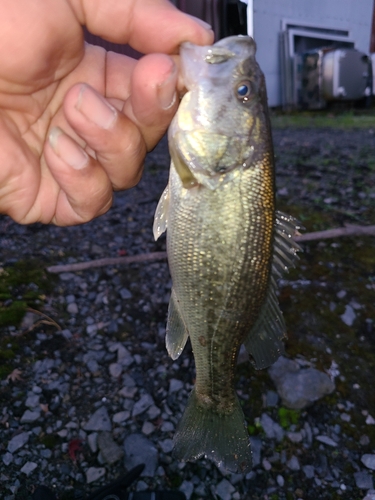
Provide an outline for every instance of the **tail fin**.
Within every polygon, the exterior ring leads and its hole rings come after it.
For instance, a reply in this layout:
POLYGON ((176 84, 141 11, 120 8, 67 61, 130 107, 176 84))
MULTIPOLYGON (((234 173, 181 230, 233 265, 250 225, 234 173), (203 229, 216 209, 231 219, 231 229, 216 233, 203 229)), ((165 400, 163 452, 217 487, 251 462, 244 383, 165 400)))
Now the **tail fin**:
POLYGON ((174 437, 174 456, 178 459, 186 461, 196 460, 203 455, 212 460, 219 466, 223 466, 228 470, 234 472, 247 472, 251 470, 252 464, 249 436, 245 425, 243 412, 237 399, 231 413, 224 414, 204 407, 199 402, 194 388, 189 398, 188 403, 174 437))

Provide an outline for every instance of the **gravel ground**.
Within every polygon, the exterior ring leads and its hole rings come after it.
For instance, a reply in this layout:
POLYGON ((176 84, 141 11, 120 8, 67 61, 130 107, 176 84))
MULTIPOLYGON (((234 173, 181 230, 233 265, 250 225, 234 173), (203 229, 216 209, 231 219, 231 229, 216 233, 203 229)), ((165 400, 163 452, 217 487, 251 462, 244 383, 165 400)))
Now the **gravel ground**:
MULTIPOLYGON (((19 226, 6 217, 0 217, 0 261, 3 283, 17 272, 19 276, 6 286, 11 298, 0 288, 1 315, 15 303, 30 307, 20 326, 8 319, 1 324, 0 437, 0 469, 1 499, 25 498, 38 483, 54 489, 61 498, 74 498, 79 491, 90 492, 125 473, 139 461, 147 464, 142 476, 132 489, 181 489, 188 499, 323 499, 374 500, 375 440, 375 405, 372 386, 375 356, 373 296, 375 288, 375 264, 372 238, 306 244, 298 267, 281 282, 280 300, 289 329, 286 359, 282 359, 273 370, 256 372, 248 362, 238 365, 238 392, 249 425, 255 466, 247 475, 227 473, 206 460, 185 464, 171 459, 172 438, 194 380, 194 365, 190 347, 174 363, 167 355, 164 344, 166 314, 171 284, 166 260, 119 266, 107 266, 74 273, 46 274, 43 270, 49 265, 73 263, 106 257, 127 256, 165 250, 165 238, 153 242, 152 223, 156 203, 167 181, 169 163, 165 139, 147 159, 145 175, 137 188, 117 195, 109 213, 86 225, 70 228, 46 227, 38 224, 26 227, 19 226), (289 376, 299 376, 299 387, 291 377, 292 389, 285 385, 289 376), (298 393, 299 400, 289 398, 298 393)), ((297 129, 274 130, 277 165, 278 201, 280 208, 300 218, 309 231, 350 223, 375 224, 375 146, 373 130, 297 129)))

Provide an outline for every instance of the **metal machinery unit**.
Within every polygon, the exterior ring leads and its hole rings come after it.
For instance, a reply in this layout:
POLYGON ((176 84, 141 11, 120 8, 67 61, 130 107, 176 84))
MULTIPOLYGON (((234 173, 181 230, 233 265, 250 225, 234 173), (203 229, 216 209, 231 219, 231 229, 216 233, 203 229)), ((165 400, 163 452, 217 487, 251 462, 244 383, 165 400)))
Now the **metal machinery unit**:
POLYGON ((354 101, 369 97, 372 93, 372 68, 369 56, 353 48, 321 48, 294 55, 295 97, 295 106, 310 109, 319 109, 325 107, 328 102, 337 101, 354 101))

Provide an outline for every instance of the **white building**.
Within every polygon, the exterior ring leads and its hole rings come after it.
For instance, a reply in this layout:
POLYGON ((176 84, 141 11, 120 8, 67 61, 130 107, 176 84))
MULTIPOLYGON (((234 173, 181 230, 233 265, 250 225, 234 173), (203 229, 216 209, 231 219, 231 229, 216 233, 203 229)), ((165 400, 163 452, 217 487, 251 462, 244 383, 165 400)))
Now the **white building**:
POLYGON ((285 65, 291 64, 291 59, 294 53, 328 45, 333 42, 339 42, 349 47, 354 47, 359 50, 369 54, 373 11, 373 0, 248 0, 247 15, 247 24, 248 34, 254 37, 257 44, 257 59, 266 77, 269 106, 278 106, 285 102, 285 94, 288 90, 288 75, 285 76, 285 65))

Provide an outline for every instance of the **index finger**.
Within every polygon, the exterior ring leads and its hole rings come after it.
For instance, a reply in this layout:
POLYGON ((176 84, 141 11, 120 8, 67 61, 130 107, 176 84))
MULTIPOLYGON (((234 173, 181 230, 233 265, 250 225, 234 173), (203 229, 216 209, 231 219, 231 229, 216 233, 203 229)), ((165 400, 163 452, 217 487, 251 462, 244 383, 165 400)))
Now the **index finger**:
POLYGON ((206 23, 181 12, 173 5, 166 0, 121 0, 108 2, 108 0, 71 0, 71 3, 80 22, 87 27, 90 32, 114 43, 129 44, 135 49, 143 53, 163 52, 169 54, 178 53, 179 45, 186 40, 199 45, 207 45, 212 44, 214 36, 212 31, 206 23))

